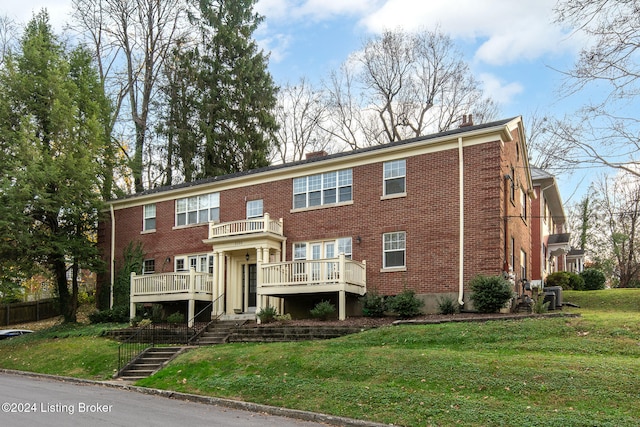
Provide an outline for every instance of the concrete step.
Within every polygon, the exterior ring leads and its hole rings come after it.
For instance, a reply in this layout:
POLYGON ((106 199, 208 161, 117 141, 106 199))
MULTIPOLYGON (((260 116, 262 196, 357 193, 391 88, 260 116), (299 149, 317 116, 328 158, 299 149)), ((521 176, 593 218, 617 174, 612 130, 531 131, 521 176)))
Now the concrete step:
POLYGON ((182 347, 153 347, 146 350, 138 359, 119 374, 119 378, 129 381, 135 381, 147 377, 155 372, 182 350, 182 347))

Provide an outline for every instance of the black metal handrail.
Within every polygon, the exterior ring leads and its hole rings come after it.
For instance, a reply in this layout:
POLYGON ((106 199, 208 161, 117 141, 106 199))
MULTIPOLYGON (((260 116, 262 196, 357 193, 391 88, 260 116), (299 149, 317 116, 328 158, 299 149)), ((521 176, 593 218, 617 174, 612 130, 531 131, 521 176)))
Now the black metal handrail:
POLYGON ((134 360, 147 349, 154 347, 159 344, 170 345, 189 345, 194 339, 202 334, 210 322, 195 322, 198 317, 221 298, 222 296, 217 299, 206 306, 185 323, 153 323, 145 326, 139 329, 120 344, 118 350, 118 374, 132 361, 134 360), (193 327, 188 326, 193 322, 193 327))

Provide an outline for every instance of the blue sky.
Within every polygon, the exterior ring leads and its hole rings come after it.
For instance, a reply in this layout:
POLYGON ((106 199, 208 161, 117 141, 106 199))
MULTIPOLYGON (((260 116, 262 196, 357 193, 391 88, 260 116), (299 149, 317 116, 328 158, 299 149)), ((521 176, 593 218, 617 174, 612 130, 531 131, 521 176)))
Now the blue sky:
MULTIPOLYGON (((304 77, 317 84, 362 45, 364 40, 387 29, 402 28, 406 30, 432 29, 439 27, 441 31, 451 36, 462 51, 475 76, 482 81, 486 92, 498 102, 500 107, 500 118, 523 115, 526 127, 527 117, 536 111, 540 114, 553 113, 560 116, 571 113, 580 105, 581 99, 560 99, 556 93, 563 76, 556 70, 565 70, 570 67, 584 41, 576 34, 553 23, 553 9, 557 0, 263 0, 259 0, 255 10, 266 18, 255 36, 261 46, 270 53, 270 69, 277 83, 295 82, 304 77)), ((61 29, 71 13, 71 0, 0 0, 0 15, 6 15, 20 22, 26 22, 34 12, 46 6, 56 29, 61 29)), ((575 175, 570 178, 558 177, 564 200, 567 200, 583 177, 575 175)), ((588 180, 580 185, 588 187, 588 180)))

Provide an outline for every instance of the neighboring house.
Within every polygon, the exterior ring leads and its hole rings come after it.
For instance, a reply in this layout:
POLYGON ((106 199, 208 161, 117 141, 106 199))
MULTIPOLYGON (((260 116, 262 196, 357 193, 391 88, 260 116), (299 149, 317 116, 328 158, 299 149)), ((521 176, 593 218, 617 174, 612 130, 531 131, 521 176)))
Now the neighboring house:
MULTIPOLYGON (((460 128, 432 135, 330 155, 317 153, 306 160, 146 191, 109 202, 111 215, 99 226, 99 241, 107 266, 122 266, 124 250, 130 242, 141 242, 145 253, 144 275, 131 277, 131 308, 133 317, 136 303, 178 303, 189 319, 204 305, 214 301, 212 315, 254 314, 267 305, 296 317, 305 317, 317 302, 327 299, 337 305, 340 319, 361 314, 360 297, 368 292, 393 296, 408 288, 425 301, 426 312, 436 312, 438 298, 449 297, 468 305, 468 281, 477 274, 494 275, 513 272, 517 284, 529 278, 531 267, 531 199, 533 189, 521 116, 476 126, 465 119, 460 128)), ((101 291, 109 291, 113 276, 109 270, 100 280, 101 291)))
POLYGON ((578 273, 584 269, 584 251, 573 249, 570 243, 570 234, 565 231, 566 218, 559 190, 554 176, 541 169, 531 166, 531 173, 535 195, 532 204, 533 213, 532 218, 532 250, 534 255, 531 279, 533 285, 542 285, 549 274, 560 271, 570 271, 578 273))

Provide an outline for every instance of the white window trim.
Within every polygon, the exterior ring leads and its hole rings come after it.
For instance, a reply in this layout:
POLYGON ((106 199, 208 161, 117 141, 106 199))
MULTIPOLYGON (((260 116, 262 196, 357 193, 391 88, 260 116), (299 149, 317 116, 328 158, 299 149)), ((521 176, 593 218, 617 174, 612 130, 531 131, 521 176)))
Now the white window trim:
POLYGON ((256 200, 251 200, 247 201, 246 206, 246 215, 247 219, 258 218, 260 218, 264 216, 264 206, 263 199, 254 199, 256 200), (253 206, 253 204, 258 204, 259 201, 260 214, 251 213, 251 210, 256 211, 256 210, 253 206))
POLYGON ((315 209, 340 206, 349 204, 353 204, 353 172, 351 168, 348 168, 316 174, 297 177, 293 179, 292 199, 292 208, 290 212, 298 212, 315 209), (309 207, 309 182, 310 178, 315 178, 320 177, 320 184, 319 189, 315 189, 311 192, 320 192, 320 204, 309 207), (350 200, 340 201, 340 189, 348 187, 351 189, 351 196, 350 200), (326 190, 335 188, 335 202, 331 202, 325 203, 324 199, 326 190), (301 207, 295 207, 295 196, 305 194, 305 206, 301 207), (335 174, 335 184, 330 187, 325 187, 325 177, 330 174, 335 174), (349 180, 347 185, 340 182, 340 174, 349 170, 349 180), (296 180, 301 180, 304 179, 304 191, 296 192, 295 185, 296 180))
POLYGON ((406 271, 407 265, 407 240, 405 231, 397 231, 395 232, 383 233, 382 238, 382 265, 381 272, 387 272, 406 271), (391 234, 398 234, 400 233, 404 234, 404 247, 402 250, 404 253, 404 265, 400 266, 386 266, 386 252, 398 252, 398 249, 390 250, 385 249, 385 236, 391 234))
POLYGON ((174 225, 173 229, 192 227, 219 221, 220 209, 220 192, 213 192, 210 193, 175 199, 175 208, 174 225), (196 222, 189 223, 189 213, 195 211, 189 209, 189 199, 195 199, 196 222), (208 197, 211 201, 211 197, 217 200, 217 204, 211 204, 206 208, 200 208, 200 197, 208 197), (200 211, 205 209, 208 209, 208 221, 200 222, 200 211), (178 216, 181 214, 185 214, 185 224, 178 224, 178 216), (211 219, 211 209, 218 209, 218 218, 211 219), (185 202, 185 211, 179 211, 178 207, 179 203, 184 200, 185 202))
POLYGON ((201 270, 203 258, 205 260, 207 271, 203 271, 206 273, 211 273, 213 269, 213 254, 209 253, 198 253, 196 254, 182 254, 174 256, 174 261, 173 266, 174 272, 186 272, 190 271, 191 265, 190 263, 192 259, 195 259, 196 272, 204 273, 201 270), (178 264, 179 260, 183 262, 184 267, 182 270, 178 270, 178 264))
POLYGON ((383 200, 402 197, 406 197, 407 193, 406 190, 407 184, 406 163, 406 159, 397 159, 399 160, 394 160, 383 163, 383 181, 382 185, 383 189, 383 194, 380 199, 383 200), (397 179, 400 178, 404 178, 404 192, 393 193, 387 194, 387 181, 391 179, 397 179), (387 172, 386 169, 387 165, 399 162, 404 162, 404 174, 400 175, 386 176, 387 172))
POLYGON ((143 205, 143 221, 141 234, 152 233, 156 232, 157 224, 157 207, 155 203, 149 203, 151 204, 147 204, 143 205), (147 220, 153 218, 154 220, 155 227, 147 229, 146 224, 147 220), (147 207, 151 207, 149 206, 153 206, 153 216, 147 216, 147 207))

